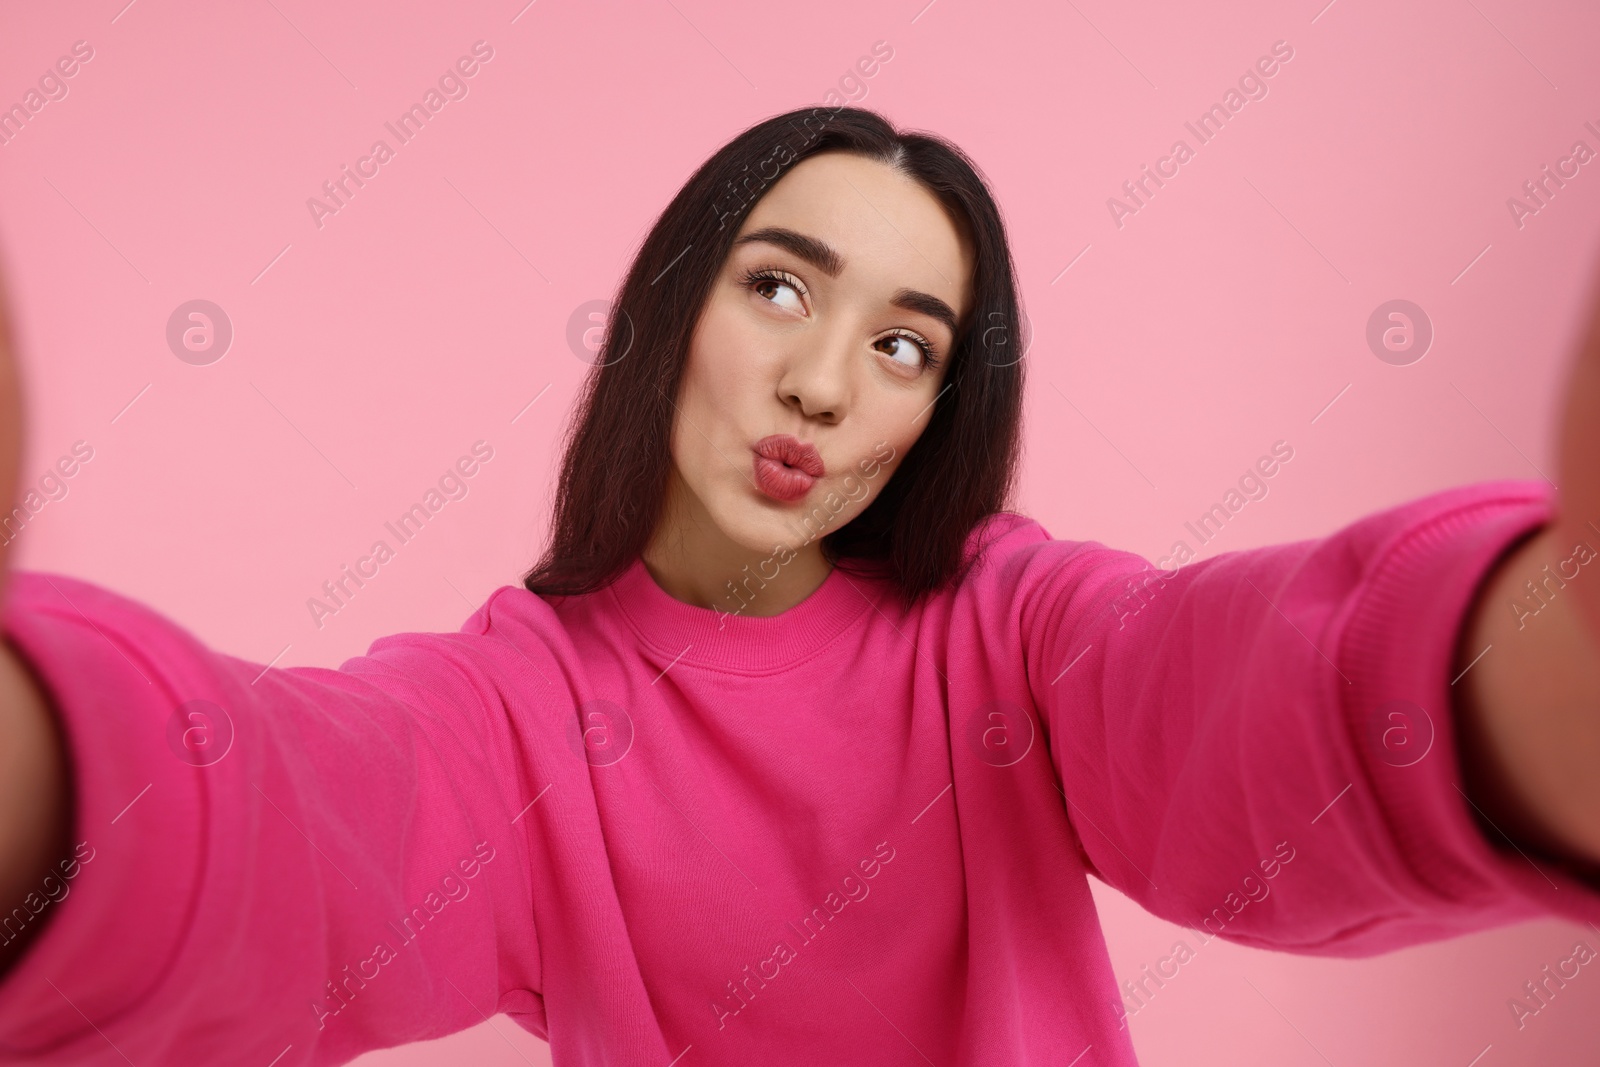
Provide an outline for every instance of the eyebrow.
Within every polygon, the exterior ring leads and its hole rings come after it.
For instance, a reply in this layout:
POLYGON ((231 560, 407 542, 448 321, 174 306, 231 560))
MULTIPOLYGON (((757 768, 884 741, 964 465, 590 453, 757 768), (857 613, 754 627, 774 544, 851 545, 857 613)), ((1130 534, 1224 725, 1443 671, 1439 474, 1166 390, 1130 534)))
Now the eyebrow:
MULTIPOLYGON (((741 236, 734 242, 736 246, 751 242, 763 242, 785 249, 820 270, 830 278, 837 278, 843 271, 846 264, 842 255, 822 240, 784 227, 765 227, 741 236)), ((937 296, 909 288, 900 288, 890 299, 891 305, 931 317, 945 325, 954 337, 958 332, 958 318, 949 304, 937 296)))

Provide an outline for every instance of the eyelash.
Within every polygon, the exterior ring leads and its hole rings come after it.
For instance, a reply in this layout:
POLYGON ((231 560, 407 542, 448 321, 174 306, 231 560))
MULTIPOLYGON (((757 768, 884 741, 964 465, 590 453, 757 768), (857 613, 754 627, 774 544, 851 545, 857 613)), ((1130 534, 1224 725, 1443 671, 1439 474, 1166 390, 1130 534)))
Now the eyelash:
MULTIPOLYGON (((773 281, 790 287, 802 296, 806 295, 803 285, 791 275, 775 268, 751 268, 745 270, 739 281, 747 288, 753 288, 759 281, 773 281)), ((923 368, 927 370, 937 369, 943 358, 933 343, 920 335, 907 330, 900 330, 887 335, 891 337, 902 337, 913 342, 921 349, 923 358, 923 368)))

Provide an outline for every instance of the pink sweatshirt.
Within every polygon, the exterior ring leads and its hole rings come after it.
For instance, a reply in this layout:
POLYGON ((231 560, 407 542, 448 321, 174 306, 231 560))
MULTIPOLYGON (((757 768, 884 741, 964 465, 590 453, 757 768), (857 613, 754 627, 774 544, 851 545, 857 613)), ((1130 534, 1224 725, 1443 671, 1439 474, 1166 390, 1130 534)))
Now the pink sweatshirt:
POLYGON ((57 701, 75 767, 75 855, 5 922, 47 924, 0 990, 0 1058, 26 1064, 339 1064, 372 1049, 449 1034, 502 1012, 549 1041, 557 1066, 749 1064, 1128 1065, 1136 1060, 1086 876, 1093 874, 1161 917, 1253 946, 1354 957, 1550 913, 1600 922, 1600 892, 1481 830, 1460 790, 1451 719, 1453 645, 1476 587, 1499 555, 1552 515, 1542 483, 1496 482, 1449 490, 1365 518, 1325 538, 1225 554, 1162 574, 1135 554, 1053 538, 1034 520, 995 515, 968 542, 983 558, 964 583, 907 612, 882 583, 834 571, 808 599, 776 617, 727 616, 668 597, 638 562, 608 590, 549 603, 517 586, 498 589, 457 633, 388 636, 338 669, 269 669, 216 653, 152 610, 82 581, 31 572, 14 575, 3 625, 57 701))

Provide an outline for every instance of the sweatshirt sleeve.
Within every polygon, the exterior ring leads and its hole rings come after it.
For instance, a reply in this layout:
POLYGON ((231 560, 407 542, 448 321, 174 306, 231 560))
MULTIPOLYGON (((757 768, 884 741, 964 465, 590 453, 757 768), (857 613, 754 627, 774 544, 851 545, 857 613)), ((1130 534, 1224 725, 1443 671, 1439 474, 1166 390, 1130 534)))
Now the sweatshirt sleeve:
POLYGON ((0 984, 0 1061, 19 1064, 250 1063, 280 1066, 342 1063, 367 1050, 446 1035, 508 1010, 537 1033, 542 1023, 542 978, 530 896, 530 821, 516 821, 537 790, 518 754, 513 723, 527 718, 561 675, 544 648, 497 633, 499 592, 455 634, 407 634, 383 639, 339 669, 271 669, 213 652, 165 617, 100 587, 61 576, 19 571, 11 577, 3 618, 5 635, 49 693, 64 735, 73 781, 72 853, 3 919, 6 940, 37 923, 39 935, 0 984))
POLYGON ((1541 482, 1490 482, 1440 492, 1373 514, 1323 538, 1223 554, 1168 571, 1096 543, 1037 541, 1005 557, 1022 597, 1021 625, 1027 674, 1070 819, 1091 872, 1164 919, 1258 947, 1339 956, 1367 955, 1545 914, 1600 924, 1600 889, 1550 858, 1525 853, 1478 816, 1462 788, 1452 710, 1455 649, 1476 591, 1500 556, 1551 520, 1554 500, 1541 482))

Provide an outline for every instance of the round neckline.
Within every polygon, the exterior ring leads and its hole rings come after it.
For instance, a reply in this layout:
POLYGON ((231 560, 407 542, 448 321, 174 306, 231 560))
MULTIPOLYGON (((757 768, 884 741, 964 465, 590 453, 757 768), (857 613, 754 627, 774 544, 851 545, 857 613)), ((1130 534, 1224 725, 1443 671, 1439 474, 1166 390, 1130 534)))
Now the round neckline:
POLYGON ((839 636, 882 597, 881 581, 845 572, 835 566, 816 589, 798 603, 774 616, 748 616, 690 604, 674 597, 659 586, 639 556, 606 590, 643 644, 674 660, 707 667, 758 672, 786 667, 803 660, 839 636))

